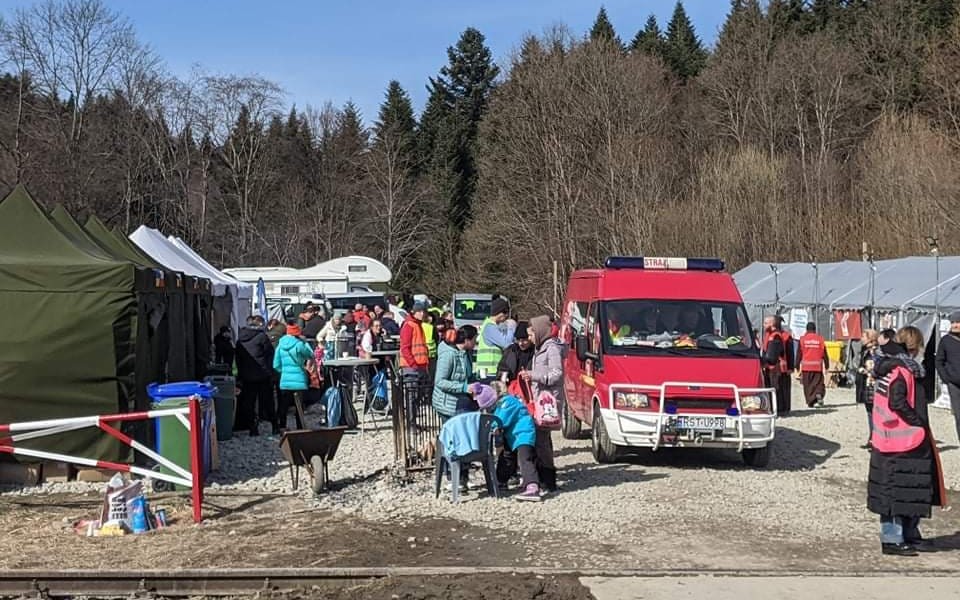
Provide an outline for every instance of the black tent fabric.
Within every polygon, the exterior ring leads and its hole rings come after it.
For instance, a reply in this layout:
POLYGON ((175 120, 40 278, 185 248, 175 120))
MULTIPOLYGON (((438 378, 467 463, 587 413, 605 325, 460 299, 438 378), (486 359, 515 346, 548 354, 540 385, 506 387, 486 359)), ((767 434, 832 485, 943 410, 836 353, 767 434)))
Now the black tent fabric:
MULTIPOLYGON (((136 270, 133 265, 85 250, 52 221, 20 185, 0 203, 0 317, 4 334, 0 340, 0 423, 124 412, 134 407, 133 385, 137 328, 136 270)), ((128 450, 96 430, 88 429, 44 438, 43 449, 105 460, 122 460, 130 456, 128 450)))
POLYGON ((161 349, 162 355, 156 359, 162 368, 152 381, 184 381, 192 378, 192 373, 187 369, 186 354, 186 331, 184 314, 186 298, 182 274, 163 267, 140 252, 124 237, 119 237, 94 216, 90 216, 84 227, 87 233, 114 254, 150 270, 156 278, 160 273, 165 304, 165 311, 157 335, 162 341, 161 349))

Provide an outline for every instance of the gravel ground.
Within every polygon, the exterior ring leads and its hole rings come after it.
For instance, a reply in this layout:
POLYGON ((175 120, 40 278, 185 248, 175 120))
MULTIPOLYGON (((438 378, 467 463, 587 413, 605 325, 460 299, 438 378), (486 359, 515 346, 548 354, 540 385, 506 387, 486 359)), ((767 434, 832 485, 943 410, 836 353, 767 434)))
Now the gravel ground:
MULTIPOLYGON (((681 450, 639 454, 614 465, 597 465, 590 456, 588 439, 570 441, 554 436, 561 491, 538 504, 494 500, 474 490, 458 505, 450 504, 446 493, 434 500, 430 472, 405 482, 391 471, 393 447, 390 429, 346 436, 330 469, 335 490, 314 498, 304 475, 298 495, 302 506, 364 522, 409 524, 431 519, 463 523, 492 532, 490 539, 544 549, 533 555, 533 563, 569 566, 727 568, 849 569, 876 563, 877 519, 863 506, 869 453, 860 447, 867 435, 864 410, 853 402, 850 390, 829 390, 825 409, 796 411, 780 420, 770 468, 758 471, 744 467, 735 451, 681 450)), ((277 439, 266 436, 251 438, 242 433, 220 446, 223 466, 209 486, 209 494, 290 494, 290 474, 277 447, 277 439)), ((948 488, 960 490, 960 452, 950 412, 931 408, 932 428, 940 441, 948 488)), ((960 511, 935 510, 933 520, 923 523, 927 537, 936 537, 944 547, 960 549, 960 511)), ((9 492, 5 496, 88 491, 101 485, 53 484, 9 492)), ((922 557, 925 566, 956 568, 956 552, 922 557)), ((794 405, 802 404, 799 387, 794 389, 794 405)))

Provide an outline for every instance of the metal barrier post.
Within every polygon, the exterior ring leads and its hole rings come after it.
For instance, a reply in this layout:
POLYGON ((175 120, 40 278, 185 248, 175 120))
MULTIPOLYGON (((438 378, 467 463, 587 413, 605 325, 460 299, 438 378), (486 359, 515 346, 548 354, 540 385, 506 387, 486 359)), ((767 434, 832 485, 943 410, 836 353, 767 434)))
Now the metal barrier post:
POLYGON ((196 524, 202 521, 203 483, 204 479, 202 459, 202 438, 203 434, 201 420, 200 401, 194 397, 189 400, 190 446, 190 454, 192 477, 192 490, 193 517, 196 524))

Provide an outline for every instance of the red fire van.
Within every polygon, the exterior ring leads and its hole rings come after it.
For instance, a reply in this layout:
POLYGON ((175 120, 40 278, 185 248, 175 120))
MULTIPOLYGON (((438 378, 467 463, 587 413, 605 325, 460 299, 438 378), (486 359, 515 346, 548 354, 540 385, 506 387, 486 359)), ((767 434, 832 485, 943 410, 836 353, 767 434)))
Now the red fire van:
POLYGON ((724 270, 724 261, 713 259, 634 257, 609 257, 601 269, 580 270, 571 274, 563 306, 561 337, 576 351, 568 352, 565 367, 566 404, 563 410, 563 435, 568 438, 579 437, 582 422, 592 427, 592 451, 597 462, 613 462, 625 448, 701 447, 738 449, 747 465, 763 468, 769 460, 776 416, 775 390, 763 387, 759 348, 732 276, 724 270))

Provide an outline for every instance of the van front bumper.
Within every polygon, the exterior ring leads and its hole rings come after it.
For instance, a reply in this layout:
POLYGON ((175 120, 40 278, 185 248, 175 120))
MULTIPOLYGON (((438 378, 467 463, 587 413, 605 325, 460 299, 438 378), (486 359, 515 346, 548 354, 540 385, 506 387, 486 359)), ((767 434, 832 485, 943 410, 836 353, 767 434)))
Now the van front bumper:
POLYGON ((645 385, 611 385, 609 408, 601 408, 600 412, 609 437, 612 443, 624 446, 657 448, 662 447, 696 447, 744 449, 764 447, 775 438, 776 396, 775 390, 768 388, 741 388, 732 384, 689 382, 666 382, 659 386, 645 385), (667 391, 672 388, 727 390, 733 395, 733 410, 726 414, 706 413, 690 411, 667 413, 666 408, 668 399, 667 391), (632 410, 614 409, 614 393, 620 389, 638 390, 655 396, 659 410, 632 410), (768 394, 771 412, 743 414, 741 399, 744 395, 768 394))
POLYGON ((624 446, 657 448, 668 447, 743 448, 757 448, 766 446, 775 436, 775 417, 771 415, 748 415, 736 417, 702 413, 685 413, 681 415, 659 415, 655 412, 647 413, 606 409, 600 409, 610 440, 615 444, 624 446), (678 416, 689 417, 724 418, 724 430, 708 431, 676 430, 674 426, 678 416), (738 428, 738 419, 743 433, 741 438, 738 428), (657 423, 659 418, 661 426, 658 430, 657 423))

